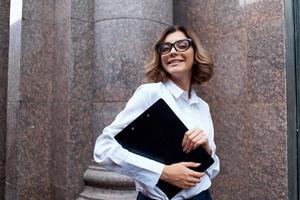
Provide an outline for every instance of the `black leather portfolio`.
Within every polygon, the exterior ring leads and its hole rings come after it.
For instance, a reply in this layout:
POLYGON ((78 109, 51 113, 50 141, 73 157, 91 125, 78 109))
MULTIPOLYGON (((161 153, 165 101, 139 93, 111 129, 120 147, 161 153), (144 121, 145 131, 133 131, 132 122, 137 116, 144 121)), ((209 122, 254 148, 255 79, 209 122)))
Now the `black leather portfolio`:
MULTIPOLYGON (((121 146, 129 151, 162 163, 167 165, 185 161, 201 163, 201 165, 193 170, 201 172, 205 171, 208 167, 212 165, 214 161, 204 148, 200 146, 196 149, 188 153, 183 152, 182 141, 185 133, 188 129, 176 115, 163 99, 159 99, 118 134, 115 137, 121 146)), ((166 182, 161 180, 156 184, 170 199, 178 193, 181 189, 166 182)))

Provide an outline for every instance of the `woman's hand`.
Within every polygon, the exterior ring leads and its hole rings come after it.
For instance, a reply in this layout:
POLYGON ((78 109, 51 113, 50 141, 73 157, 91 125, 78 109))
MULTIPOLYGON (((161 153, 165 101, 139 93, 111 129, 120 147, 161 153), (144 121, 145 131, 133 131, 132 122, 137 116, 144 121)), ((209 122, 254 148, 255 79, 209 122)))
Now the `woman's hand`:
POLYGON ((201 178, 205 175, 205 173, 197 172, 189 168, 197 167, 201 165, 199 163, 189 162, 180 162, 182 163, 177 163, 170 165, 165 165, 162 174, 160 178, 161 179, 167 182, 180 188, 185 189, 193 187, 198 183, 199 183, 201 178))
POLYGON ((201 145, 205 148, 210 155, 211 155, 211 149, 208 143, 208 138, 207 136, 202 129, 198 128, 194 128, 187 131, 184 136, 182 143, 183 151, 186 153, 188 153, 196 148, 201 145))

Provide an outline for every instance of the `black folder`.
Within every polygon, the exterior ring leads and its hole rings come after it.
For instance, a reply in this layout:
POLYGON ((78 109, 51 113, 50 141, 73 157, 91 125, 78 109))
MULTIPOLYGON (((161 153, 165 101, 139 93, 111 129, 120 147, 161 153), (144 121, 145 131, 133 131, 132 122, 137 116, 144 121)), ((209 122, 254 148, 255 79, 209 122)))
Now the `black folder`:
MULTIPOLYGON (((212 165, 214 161, 204 148, 200 146, 196 149, 188 153, 183 152, 182 142, 185 132, 188 130, 182 122, 163 99, 159 99, 125 128, 114 137, 122 147, 134 153, 168 165, 180 162, 193 162, 202 163, 198 168, 191 168, 196 171, 203 172, 212 165)), ((161 180, 156 184, 170 199, 178 193, 182 189, 161 180)))

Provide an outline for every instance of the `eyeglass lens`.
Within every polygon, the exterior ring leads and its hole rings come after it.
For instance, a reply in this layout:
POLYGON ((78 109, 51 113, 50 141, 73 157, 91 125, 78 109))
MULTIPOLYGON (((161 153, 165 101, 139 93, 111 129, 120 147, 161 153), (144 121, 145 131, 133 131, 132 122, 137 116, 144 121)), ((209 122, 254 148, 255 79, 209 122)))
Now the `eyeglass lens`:
POLYGON ((171 50, 174 45, 175 50, 181 52, 186 51, 190 46, 190 44, 191 40, 189 39, 182 39, 184 40, 179 40, 173 43, 166 42, 160 43, 158 45, 158 49, 159 53, 164 54, 165 54, 171 51, 171 50))

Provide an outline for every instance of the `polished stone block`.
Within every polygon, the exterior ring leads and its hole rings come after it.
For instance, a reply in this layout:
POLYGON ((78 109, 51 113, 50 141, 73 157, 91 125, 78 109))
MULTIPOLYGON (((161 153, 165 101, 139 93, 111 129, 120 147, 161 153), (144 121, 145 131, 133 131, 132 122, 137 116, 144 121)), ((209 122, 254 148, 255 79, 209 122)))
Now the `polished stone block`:
POLYGON ((42 22, 49 22, 53 23, 54 18, 55 2, 56 1, 50 0, 44 0, 40 1, 32 0, 22 0, 23 8, 22 12, 23 16, 23 18, 28 19, 34 20, 42 22))
POLYGON ((216 33, 220 34, 220 35, 228 32, 232 32, 239 28, 244 27, 246 26, 245 15, 245 5, 244 1, 236 0, 230 0, 225 3, 221 0, 215 0, 214 14, 213 14, 215 22, 215 29, 216 33))
POLYGON ((72 51, 72 44, 70 40, 71 30, 71 20, 67 19, 55 24, 55 45, 56 49, 55 54, 55 63, 52 67, 53 79, 53 91, 52 89, 53 97, 53 102, 65 102, 69 101, 70 79, 70 68, 72 57, 71 59, 72 51))
POLYGON ((71 3, 71 15, 72 19, 77 19, 82 21, 93 22, 94 22, 95 1, 93 0, 72 0, 71 3))
POLYGON ((72 20, 67 19, 62 22, 56 24, 56 33, 55 43, 58 48, 55 54, 55 60, 56 64, 53 68, 54 81, 53 84, 53 100, 57 102, 62 101, 89 101, 92 97, 93 93, 92 89, 93 69, 93 39, 93 24, 86 22, 72 19, 72 20))
POLYGON ((247 56, 250 61, 263 58, 263 59, 267 59, 270 64, 270 67, 275 68, 284 68, 284 33, 283 24, 282 20, 274 20, 270 21, 266 21, 259 23, 252 24, 248 24, 247 29, 247 43, 248 47, 247 56))
MULTIPOLYGON (((207 10, 192 15, 188 12, 176 12, 174 18, 193 27, 199 36, 205 38, 204 43, 212 53, 216 65, 215 74, 210 82, 200 87, 196 87, 201 97, 209 103, 215 127, 215 139, 217 146, 217 154, 221 161, 221 169, 220 173, 213 182, 212 189, 214 199, 287 199, 288 188, 287 183, 287 135, 285 83, 284 54, 284 48, 283 1, 271 1, 267 0, 257 1, 248 0, 244 1, 233 0, 226 2, 216 0, 212 1, 201 1, 200 5, 207 5, 207 10), (212 8, 213 15, 209 14, 212 8), (211 15, 213 20, 209 20, 211 15)), ((180 4, 175 6, 175 11, 180 11, 180 5, 186 5, 185 9, 190 2, 176 1, 180 4)), ((194 7, 189 10, 198 10, 194 7)))
POLYGON ((64 22, 65 20, 70 18, 71 14, 71 0, 55 0, 55 6, 54 4, 55 10, 55 19, 54 17, 55 23, 57 23, 64 22))
POLYGON ((214 30, 214 6, 215 0, 211 1, 205 1, 191 0, 187 1, 183 0, 174 0, 173 7, 174 5, 173 11, 174 11, 173 15, 174 23, 175 24, 187 25, 193 28, 193 30, 197 31, 198 35, 199 35, 200 39, 206 39, 208 35, 203 36, 203 34, 208 34, 206 33, 212 34, 214 30), (192 16, 196 16, 198 17, 194 19, 196 20, 190 20, 194 17, 192 16))
POLYGON ((224 101, 226 100, 218 99, 221 101, 213 101, 211 105, 215 134, 215 140, 217 147, 217 154, 221 162, 221 172, 214 181, 212 186, 216 199, 246 199, 246 194, 245 189, 248 183, 245 180, 247 176, 248 167, 247 164, 248 157, 247 156, 247 134, 249 127, 248 118, 246 110, 247 106, 243 103, 230 102, 230 100, 224 101), (223 120, 228 119, 230 120, 223 120))
POLYGON ((76 186, 80 185, 81 187, 83 184, 83 179, 82 181, 84 171, 86 170, 92 158, 93 146, 94 145, 92 133, 92 105, 89 103, 73 103, 69 105, 70 113, 70 119, 68 150, 69 148, 68 163, 68 168, 70 175, 69 180, 72 185, 76 186))
POLYGON ((67 189, 65 189, 65 188, 54 185, 51 185, 51 199, 56 199, 58 200, 63 199, 61 200, 65 199, 68 199, 67 193, 67 189))
POLYGON ((70 101, 89 101, 92 99, 93 91, 93 74, 94 66, 93 62, 94 44, 94 39, 93 30, 94 26, 92 23, 79 21, 80 20, 71 20, 71 33, 72 51, 72 55, 70 65, 70 75, 69 79, 70 83, 70 101))
MULTIPOLYGON (((68 158, 69 152, 68 138, 69 130, 69 110, 67 105, 62 103, 53 103, 51 108, 52 116, 52 132, 51 137, 49 142, 51 150, 50 161, 49 165, 50 165, 49 173, 50 175, 51 184, 59 187, 66 188, 68 184, 69 173, 68 168, 69 156, 68 158)), ((54 193, 58 196, 59 194, 54 193)), ((51 190, 53 189, 51 185, 51 190)))
POLYGON ((125 108, 125 106, 126 102, 101 102, 97 103, 93 103, 93 127, 94 143, 99 135, 101 134, 104 128, 113 122, 117 114, 125 108))
POLYGON ((275 20, 282 20, 283 22, 284 10, 284 1, 280 0, 263 0, 257 1, 249 0, 245 0, 246 7, 246 11, 247 23, 255 25, 254 24, 275 20))
POLYGON ((54 25, 52 24, 36 22, 28 20, 22 20, 22 28, 21 51, 22 53, 20 63, 20 83, 20 97, 23 101, 30 102, 48 102, 52 100, 52 67, 54 60, 54 30, 53 32, 54 25))
POLYGON ((117 20, 109 20, 96 23, 95 28, 95 59, 94 82, 94 101, 127 101, 134 91, 144 80, 144 68, 145 62, 150 61, 150 49, 155 42, 158 36, 166 26, 161 24, 151 22, 132 19, 121 19, 117 20))
POLYGON ((48 164, 50 155, 49 142, 51 127, 50 121, 51 117, 50 112, 50 104, 44 104, 16 103, 10 103, 8 106, 8 122, 7 149, 6 172, 7 183, 18 189, 18 198, 23 199, 27 199, 34 198, 38 195, 43 194, 46 199, 49 194, 49 183, 48 164))
POLYGON ((247 28, 247 37, 248 43, 247 60, 247 64, 249 67, 249 87, 250 101, 254 103, 258 102, 265 103, 269 103, 282 102, 286 101, 285 92, 285 79, 284 56, 284 39, 281 19, 269 22, 264 22, 253 25, 249 25, 247 28))
POLYGON ((223 97, 228 97, 230 100, 230 102, 243 102, 247 101, 248 91, 248 80, 247 82, 248 74, 248 68, 246 64, 247 61, 246 52, 247 54, 246 43, 247 38, 245 29, 241 28, 233 32, 230 32, 215 39, 214 46, 213 48, 215 53, 214 60, 215 67, 214 71, 215 73, 213 79, 210 83, 212 91, 208 91, 214 93, 214 98, 219 98, 221 102, 223 97))
POLYGON ((18 126, 20 133, 17 137, 18 151, 17 157, 18 181, 18 186, 25 186, 21 188, 24 189, 28 186, 31 187, 31 186, 46 185, 49 183, 49 179, 48 172, 49 168, 48 164, 50 156, 50 151, 49 140, 51 132, 51 105, 44 103, 40 104, 30 103, 21 103, 18 111, 17 109, 18 117, 18 126))
POLYGON ((152 21, 171 25, 173 21, 172 9, 173 9, 173 0, 163 0, 165 1, 155 0, 150 1, 148 0, 117 0, 113 1, 107 0, 95 0, 95 22, 102 21, 112 19, 120 19, 124 18, 131 19, 138 19, 148 21, 152 21))
MULTIPOLYGON (((18 102, 16 103, 8 103, 7 108, 7 127, 6 148, 6 162, 5 169, 6 187, 16 187, 17 183, 17 179, 18 175, 17 170, 17 155, 19 151, 18 144, 18 137, 19 133, 18 118, 19 104, 18 102)), ((8 188, 5 190, 9 190, 8 188)))
POLYGON ((9 68, 8 67, 8 55, 9 37, 9 6, 10 1, 8 0, 1 0, 0 3, 0 70, 9 68))
POLYGON ((6 149, 6 141, 7 129, 6 131, 7 123, 7 65, 5 69, 0 67, 0 191, 0 199, 5 197, 4 196, 4 192, 2 192, 2 188, 4 191, 5 183, 5 178, 4 180, 5 174, 5 169, 6 149))
POLYGON ((287 137, 286 133, 287 131, 286 106, 285 102, 280 104, 253 104, 248 107, 249 110, 250 122, 252 129, 249 129, 248 144, 248 148, 247 152, 248 158, 249 173, 247 177, 249 192, 249 199, 253 199, 259 197, 262 199, 287 199, 287 158, 287 137))

